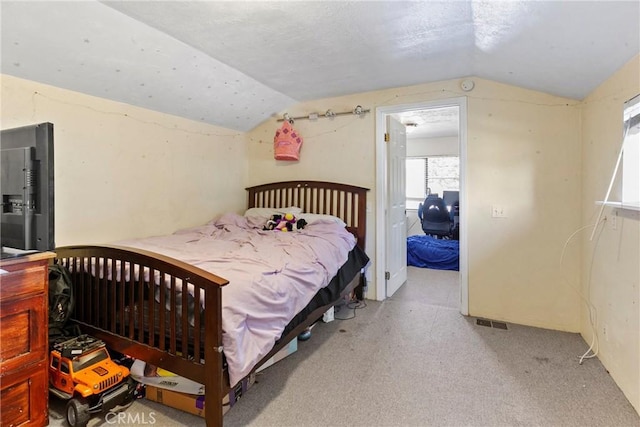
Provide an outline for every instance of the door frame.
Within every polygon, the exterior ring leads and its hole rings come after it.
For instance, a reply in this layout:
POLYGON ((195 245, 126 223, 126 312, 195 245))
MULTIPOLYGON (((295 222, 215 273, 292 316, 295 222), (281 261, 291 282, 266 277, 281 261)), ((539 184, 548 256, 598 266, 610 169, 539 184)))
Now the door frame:
POLYGON ((467 215, 468 209, 466 185, 467 167, 467 97, 455 97, 441 100, 377 107, 376 112, 376 249, 376 299, 380 301, 386 299, 386 285, 385 281, 386 261, 386 217, 387 191, 387 157, 384 136, 386 129, 386 115, 416 110, 422 110, 454 106, 459 107, 459 126, 460 186, 460 243, 459 266, 460 298, 460 312, 464 315, 468 315, 469 298, 468 285, 468 224, 467 215))

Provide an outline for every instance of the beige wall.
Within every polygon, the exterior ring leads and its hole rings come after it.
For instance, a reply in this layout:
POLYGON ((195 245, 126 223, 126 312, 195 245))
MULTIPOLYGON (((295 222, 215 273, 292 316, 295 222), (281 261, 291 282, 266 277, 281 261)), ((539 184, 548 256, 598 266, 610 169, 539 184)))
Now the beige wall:
MULTIPOLYGON (((589 303, 594 314, 599 358, 636 410, 640 411, 640 220, 638 212, 608 208, 604 209, 604 215, 608 220, 600 224, 593 240, 590 240, 592 228, 588 228, 582 236, 582 282, 581 293, 589 303), (611 217, 617 215, 615 229, 611 217)), ((582 119, 583 151, 583 183, 582 224, 588 225, 596 222, 599 208, 594 202, 604 199, 616 162, 621 143, 623 102, 640 93, 640 56, 637 56, 587 97, 584 101, 582 119)), ((590 343, 593 336, 593 329, 589 321, 589 309, 586 301, 582 306, 581 332, 585 340, 590 343)), ((616 180, 612 200, 619 200, 620 190, 620 181, 616 180)))
POLYGON ((577 283, 579 276, 579 262, 577 254, 567 254, 561 265, 560 260, 565 241, 578 226, 580 219, 576 213, 580 205, 581 166, 579 124, 580 109, 574 101, 512 87, 480 81, 470 96, 468 103, 468 176, 467 198, 469 206, 469 310, 471 314, 539 327, 577 332, 579 328, 579 301, 570 283, 577 283), (491 218, 491 205, 503 206, 508 218, 491 218))
MULTIPOLYGON (((363 117, 345 116, 314 121, 300 120, 294 124, 305 140, 299 162, 286 163, 273 160, 272 142, 274 133, 279 124, 273 119, 249 132, 249 184, 294 179, 315 179, 345 182, 370 188, 368 204, 371 209, 368 222, 367 252, 374 259, 376 242, 375 223, 376 190, 375 149, 375 107, 415 103, 464 96, 468 97, 468 150, 469 276, 470 314, 517 323, 578 332, 580 321, 579 303, 573 290, 566 284, 565 275, 577 281, 579 256, 570 254, 561 267, 559 261, 564 242, 581 221, 576 213, 580 205, 580 168, 579 109, 577 102, 476 78, 476 88, 470 93, 459 90, 458 80, 454 80, 307 102, 292 107, 288 112, 293 116, 326 111, 348 111, 358 104, 373 111, 363 117), (491 204, 502 204, 509 218, 493 219, 490 214, 491 204)), ((376 259, 368 272, 370 281, 368 297, 376 299, 374 274, 376 259)))
POLYGON ((223 212, 241 210, 247 202, 241 187, 246 178, 246 147, 244 134, 229 130, 29 81, 1 75, 1 128, 5 129, 49 121, 54 124, 55 177, 55 212, 56 244, 107 243, 123 238, 170 233, 177 229, 200 224, 223 212))

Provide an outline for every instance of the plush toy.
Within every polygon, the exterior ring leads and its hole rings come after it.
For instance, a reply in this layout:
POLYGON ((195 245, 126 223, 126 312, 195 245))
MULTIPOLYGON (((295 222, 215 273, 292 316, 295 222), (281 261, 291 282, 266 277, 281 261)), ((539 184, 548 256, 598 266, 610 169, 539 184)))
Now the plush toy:
POLYGON ((266 230, 276 230, 285 232, 294 231, 298 231, 302 229, 306 226, 307 222, 303 219, 296 220, 295 216, 291 213, 287 213, 283 215, 274 214, 270 217, 263 229, 266 230))
POLYGON ((292 231, 293 229, 293 225, 295 224, 296 220, 294 215, 290 213, 286 213, 280 220, 278 223, 275 227, 276 230, 285 231, 292 231))
POLYGON ((263 230, 274 230, 276 227, 280 222, 282 218, 282 215, 273 214, 267 221, 267 222, 263 228, 263 230))

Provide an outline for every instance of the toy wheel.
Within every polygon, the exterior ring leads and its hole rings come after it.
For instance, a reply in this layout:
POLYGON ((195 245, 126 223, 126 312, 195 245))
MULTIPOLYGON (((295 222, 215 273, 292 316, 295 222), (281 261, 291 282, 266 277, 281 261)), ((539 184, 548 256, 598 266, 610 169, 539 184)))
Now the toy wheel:
POLYGON ((66 410, 67 420, 68 424, 72 427, 85 427, 90 419, 90 415, 88 411, 89 405, 85 402, 79 400, 74 398, 67 403, 66 410))
POLYGON ((128 391, 123 401, 123 405, 128 405, 134 401, 134 395, 136 388, 137 384, 130 376, 127 380, 128 387, 128 391))

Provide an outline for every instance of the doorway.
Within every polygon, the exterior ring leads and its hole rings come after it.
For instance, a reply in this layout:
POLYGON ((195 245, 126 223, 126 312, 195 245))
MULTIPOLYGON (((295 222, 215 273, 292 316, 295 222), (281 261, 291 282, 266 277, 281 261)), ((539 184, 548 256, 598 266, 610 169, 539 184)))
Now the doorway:
MULTIPOLYGON (((460 244, 459 261, 460 313, 468 315, 468 265, 467 252, 468 230, 466 194, 467 138, 467 97, 461 97, 436 101, 382 107, 376 108, 376 200, 376 259, 378 260, 376 268, 376 298, 381 301, 388 297, 386 279, 389 275, 388 257, 386 251, 389 232, 388 218, 386 214, 390 197, 388 189, 395 186, 388 181, 395 179, 388 172, 387 146, 385 140, 385 134, 387 130, 387 118, 409 116, 414 112, 421 111, 438 110, 457 111, 458 121, 459 187, 459 196, 460 206, 459 217, 460 231, 459 238, 460 244)), ((406 238, 402 250, 406 251, 406 238)))

